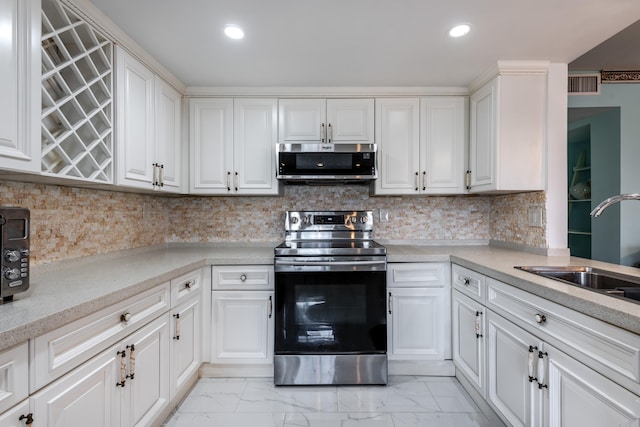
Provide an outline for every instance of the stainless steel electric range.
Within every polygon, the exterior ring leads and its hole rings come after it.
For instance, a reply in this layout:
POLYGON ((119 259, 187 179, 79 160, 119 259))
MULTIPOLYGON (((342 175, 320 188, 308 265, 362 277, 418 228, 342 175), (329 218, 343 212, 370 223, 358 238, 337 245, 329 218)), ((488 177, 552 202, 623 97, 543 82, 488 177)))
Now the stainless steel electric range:
POLYGON ((278 385, 352 384, 387 384, 386 287, 386 248, 373 240, 373 213, 369 211, 288 211, 285 218, 285 241, 275 248, 275 334, 274 383, 278 385))

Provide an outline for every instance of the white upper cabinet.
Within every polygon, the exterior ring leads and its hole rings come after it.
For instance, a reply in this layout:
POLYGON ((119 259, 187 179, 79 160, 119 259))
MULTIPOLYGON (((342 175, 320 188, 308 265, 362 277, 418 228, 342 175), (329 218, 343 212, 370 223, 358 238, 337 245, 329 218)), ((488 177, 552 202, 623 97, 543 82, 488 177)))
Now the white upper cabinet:
POLYGON ((279 143, 333 143, 372 144, 374 140, 374 99, 280 99, 279 104, 279 143))
POLYGON ((275 152, 277 137, 277 99, 243 99, 215 98, 213 99, 190 99, 190 167, 191 173, 190 192, 194 194, 229 195, 243 194, 268 195, 278 195, 279 185, 275 177, 275 152))
POLYGON ((147 189, 159 189, 177 192, 181 191, 180 180, 181 144, 181 96, 143 64, 122 49, 117 47, 117 110, 118 184, 147 189))
POLYGON ((467 182, 469 192, 483 192, 488 191, 499 192, 544 190, 543 162, 546 115, 546 73, 540 72, 531 73, 507 74, 499 75, 472 94, 470 100, 470 127, 469 166, 467 182))
POLYGON ((41 151, 40 144, 40 74, 41 70, 40 47, 40 2, 36 0, 0 0, 0 15, 2 19, 2 39, 0 45, 0 92, 2 96, 0 103, 0 169, 34 172, 39 172, 41 151))
POLYGON ((376 99, 376 143, 378 144, 379 176, 375 183, 375 195, 421 194, 459 194, 464 192, 464 176, 466 128, 466 98, 458 96, 441 97, 376 99))
POLYGON ((465 158, 467 98, 459 96, 437 97, 422 98, 420 102, 420 162, 421 166, 420 175, 421 181, 419 191, 425 194, 459 194, 464 192, 464 174, 465 158))

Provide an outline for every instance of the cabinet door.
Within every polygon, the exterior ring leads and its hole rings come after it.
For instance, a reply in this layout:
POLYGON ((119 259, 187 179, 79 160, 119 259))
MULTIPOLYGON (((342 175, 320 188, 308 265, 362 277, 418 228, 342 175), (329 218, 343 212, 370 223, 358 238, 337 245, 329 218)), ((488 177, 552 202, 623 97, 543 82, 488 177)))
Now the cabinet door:
POLYGON ((235 99, 234 104, 234 192, 241 194, 278 194, 278 182, 276 178, 275 164, 275 154, 277 139, 277 99, 235 99))
POLYGON ((376 99, 376 142, 378 146, 378 156, 379 178, 375 180, 375 194, 418 194, 419 187, 419 100, 415 98, 401 98, 397 99, 376 99))
MULTIPOLYGON (((0 416, 0 427, 32 427, 32 425, 27 425, 26 423, 28 414, 31 413, 30 409, 29 400, 25 400, 6 412, 3 412, 0 416)), ((34 419, 34 425, 35 423, 35 417, 34 419)))
POLYGON ((170 394, 170 353, 169 342, 170 326, 167 313, 125 339, 122 345, 126 348, 129 359, 128 373, 130 377, 124 388, 126 395, 126 404, 122 413, 122 426, 137 426, 150 425, 168 405, 170 394))
POLYGON ((29 396, 29 371, 28 362, 29 358, 28 347, 28 342, 23 343, 0 352, 0 413, 1 413, 29 396))
POLYGON ((78 368, 38 392, 30 398, 34 419, 38 427, 71 427, 87 425, 102 427, 109 427, 120 426, 121 403, 125 389, 116 385, 120 380, 120 369, 122 358, 117 354, 118 348, 112 347, 78 368))
POLYGON ((153 170, 155 143, 154 127, 155 127, 154 105, 155 77, 153 72, 122 49, 117 47, 116 51, 117 69, 117 118, 118 174, 119 184, 150 189, 153 179, 153 170))
POLYGON ((421 99, 420 112, 421 116, 420 125, 420 155, 421 159, 420 184, 420 192, 432 194, 441 193, 452 194, 464 192, 465 143, 465 129, 466 125, 465 115, 466 99, 462 97, 433 97, 421 99))
POLYGON ((182 100, 181 94, 160 78, 155 76, 155 120, 156 138, 154 162, 162 166, 162 190, 179 193, 182 189, 181 184, 182 163, 182 108, 181 104, 182 100))
POLYGON ((191 175, 190 186, 190 192, 197 194, 230 194, 232 190, 233 146, 233 99, 190 99, 190 171, 191 175))
POLYGON ((388 288, 388 303, 387 320, 388 328, 391 332, 388 336, 388 360, 412 359, 435 360, 444 360, 444 334, 444 322, 445 288, 388 288))
POLYGON ((563 353, 549 346, 545 346, 545 350, 548 356, 548 386, 549 404, 548 417, 544 425, 551 427, 585 427, 618 426, 634 427, 640 425, 640 397, 636 395, 563 353))
POLYGON ((327 102, 327 142, 333 143, 374 144, 374 99, 329 99, 327 102))
POLYGON ((212 296, 212 323, 211 334, 212 348, 211 357, 211 363, 238 364, 248 363, 255 364, 268 364, 273 362, 274 332, 274 321, 272 313, 273 291, 213 291, 212 296))
POLYGON ((457 291, 453 291, 453 304, 452 308, 453 316, 452 322, 453 336, 453 359, 457 367, 473 385, 483 398, 486 397, 486 373, 485 369, 486 357, 485 316, 483 306, 457 291))
POLYGON ((0 169, 36 172, 40 172, 40 105, 40 75, 41 71, 40 56, 40 2, 32 0, 0 0, 0 16, 2 16, 2 43, 0 43, 0 92, 3 96, 0 100, 0 169))
POLYGON ((171 391, 170 395, 172 399, 176 396, 177 392, 181 390, 194 373, 196 373, 201 363, 201 327, 202 321, 201 308, 202 304, 200 298, 196 297, 189 301, 187 301, 172 311, 171 328, 171 391))
POLYGON ((470 96, 470 143, 469 158, 470 184, 471 190, 481 186, 486 189, 491 189, 495 187, 495 164, 497 136, 498 80, 497 77, 470 96))
POLYGON ((534 410, 541 405, 536 381, 529 382, 529 351, 531 346, 536 352, 542 348, 542 344, 537 338, 510 322, 487 309, 488 343, 487 353, 488 357, 488 400, 507 421, 514 426, 526 426, 539 425, 534 421, 539 419, 539 414, 534 410))
POLYGON ((279 101, 279 112, 278 116, 279 124, 279 143, 323 143, 327 142, 326 100, 322 99, 283 99, 279 101))

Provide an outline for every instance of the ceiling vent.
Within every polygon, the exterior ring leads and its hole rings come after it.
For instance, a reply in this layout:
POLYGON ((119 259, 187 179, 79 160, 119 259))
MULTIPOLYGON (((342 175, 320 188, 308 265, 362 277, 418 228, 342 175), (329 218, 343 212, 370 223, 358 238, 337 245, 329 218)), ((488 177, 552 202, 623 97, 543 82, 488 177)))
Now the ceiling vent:
POLYGON ((589 73, 587 74, 570 74, 568 77, 568 95, 600 95, 601 78, 600 73, 589 73))

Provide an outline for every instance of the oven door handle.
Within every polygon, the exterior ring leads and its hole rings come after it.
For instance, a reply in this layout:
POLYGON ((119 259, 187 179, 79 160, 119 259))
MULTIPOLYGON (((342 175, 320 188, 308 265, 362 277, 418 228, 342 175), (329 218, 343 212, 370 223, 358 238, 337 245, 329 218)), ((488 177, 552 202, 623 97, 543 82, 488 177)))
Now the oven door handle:
POLYGON ((365 265, 382 265, 387 264, 385 260, 356 261, 309 261, 305 262, 280 260, 279 259, 274 262, 279 265, 302 266, 341 266, 346 265, 350 266, 365 265))

